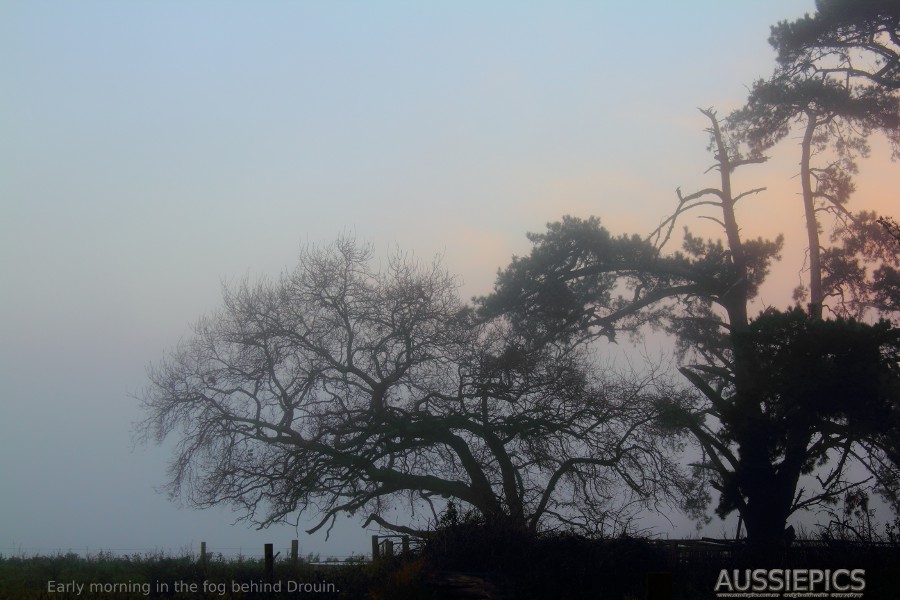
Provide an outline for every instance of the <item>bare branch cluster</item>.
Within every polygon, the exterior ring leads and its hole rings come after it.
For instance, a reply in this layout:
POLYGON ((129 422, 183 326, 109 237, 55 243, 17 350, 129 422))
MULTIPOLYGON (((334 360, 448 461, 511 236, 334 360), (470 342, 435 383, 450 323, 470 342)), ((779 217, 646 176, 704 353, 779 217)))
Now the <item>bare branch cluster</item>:
POLYGON ((296 269, 274 282, 243 283, 225 290, 224 307, 196 323, 194 335, 148 372, 152 383, 143 395, 145 436, 157 442, 178 434, 168 491, 202 507, 229 502, 262 527, 305 511, 319 515, 318 530, 342 513, 363 513, 367 523, 404 531, 411 528, 388 520, 388 510, 402 502, 430 509, 436 521, 436 502, 452 497, 493 520, 503 519, 530 530, 563 525, 596 530, 623 510, 667 500, 686 490, 687 485, 671 457, 680 440, 654 423, 655 408, 673 391, 654 373, 630 378, 601 373, 577 344, 558 343, 526 346, 501 318, 481 322, 458 298, 456 281, 437 263, 422 265, 402 255, 394 255, 380 272, 372 268, 372 250, 343 238, 327 248, 305 250, 296 269))

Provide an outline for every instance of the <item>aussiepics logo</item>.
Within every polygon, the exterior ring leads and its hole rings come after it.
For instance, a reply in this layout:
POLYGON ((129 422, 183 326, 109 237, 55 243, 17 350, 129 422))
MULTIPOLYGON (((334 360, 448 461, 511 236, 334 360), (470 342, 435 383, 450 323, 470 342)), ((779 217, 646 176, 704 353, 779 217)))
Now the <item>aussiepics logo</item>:
POLYGON ((714 590, 719 598, 761 598, 765 597, 800 598, 861 598, 865 589, 865 569, 859 569, 825 569, 760 569, 730 570, 722 569, 719 574, 714 590))

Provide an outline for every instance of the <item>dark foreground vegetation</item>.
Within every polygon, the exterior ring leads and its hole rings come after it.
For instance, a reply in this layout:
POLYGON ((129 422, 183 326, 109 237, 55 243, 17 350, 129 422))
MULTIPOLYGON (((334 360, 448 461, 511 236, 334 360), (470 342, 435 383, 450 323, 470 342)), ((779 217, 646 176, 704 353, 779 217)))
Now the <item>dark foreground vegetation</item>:
POLYGON ((205 598, 248 599, 304 597, 377 599, 512 598, 578 598, 632 600, 716 598, 716 587, 725 569, 729 581, 747 582, 747 570, 785 569, 835 572, 839 569, 864 570, 865 588, 859 597, 870 600, 896 598, 900 563, 900 539, 893 536, 879 540, 853 541, 826 536, 796 542, 762 554, 751 552, 739 544, 706 540, 672 542, 630 537, 591 539, 575 534, 534 535, 525 531, 468 521, 438 530, 414 554, 369 562, 346 562, 336 566, 284 561, 276 563, 274 584, 265 579, 262 559, 212 560, 204 567, 192 558, 149 554, 117 556, 103 553, 85 558, 71 553, 48 557, 0 557, 0 598, 69 600, 75 598, 125 599, 140 598, 205 598), (82 591, 51 587, 74 583, 83 585, 82 591))
POLYGON ((533 536, 480 525, 462 525, 442 532, 425 548, 425 563, 447 569, 486 573, 488 579, 512 598, 675 599, 693 599, 716 598, 715 588, 723 569, 728 570, 729 580, 734 580, 733 571, 737 569, 743 585, 745 569, 864 569, 866 586, 862 598, 897 598, 900 567, 900 546, 897 539, 877 541, 854 541, 824 537, 804 540, 763 553, 751 551, 739 543, 706 540, 666 541, 629 537, 590 539, 577 535, 560 534, 533 536))
POLYGON ((311 564, 303 560, 295 564, 285 561, 276 564, 276 581, 281 581, 279 593, 266 588, 264 561, 260 558, 245 558, 209 560, 205 566, 191 556, 176 557, 152 553, 120 556, 104 553, 83 557, 72 552, 53 556, 17 557, 0 556, 0 599, 40 599, 69 600, 75 598, 117 599, 148 598, 239 598, 243 599, 293 597, 302 595, 335 598, 365 598, 377 573, 377 567, 360 561, 343 563, 336 567, 311 564), (81 591, 57 587, 74 583, 83 585, 81 591), (288 592, 288 580, 292 591, 288 592))

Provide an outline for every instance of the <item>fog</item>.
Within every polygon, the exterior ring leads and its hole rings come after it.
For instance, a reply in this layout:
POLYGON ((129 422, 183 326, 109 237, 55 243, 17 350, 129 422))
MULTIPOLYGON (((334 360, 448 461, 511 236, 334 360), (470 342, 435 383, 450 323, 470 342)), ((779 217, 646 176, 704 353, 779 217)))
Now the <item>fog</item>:
MULTIPOLYGON (((220 303, 222 281, 277 273, 294 265, 301 244, 325 242, 348 230, 386 252, 396 245, 426 259, 440 253, 449 270, 461 276, 463 297, 488 293, 497 269, 529 248, 524 234, 566 214, 600 216, 611 230, 647 232, 674 206, 676 186, 701 188, 709 159, 699 107, 716 106, 723 114, 741 103, 750 82, 769 73, 775 60, 767 42, 769 25, 814 10, 813 1, 629 3, 415 3, 37 2, 6 0, 0 4, 0 204, 0 384, 0 554, 196 551, 204 540, 212 552, 259 554, 267 541, 283 552, 298 537, 302 553, 343 556, 368 552, 368 535, 358 517, 339 522, 328 541, 284 525, 257 532, 227 507, 197 512, 155 491, 166 482, 167 447, 134 445, 133 424, 142 418, 136 397, 146 382, 145 368, 190 332, 190 324, 220 303)), ((761 197, 760 235, 800 225, 800 207, 761 197)), ((859 178, 873 182, 864 206, 890 205, 882 169, 864 162, 859 178)), ((693 526, 681 517, 646 515, 646 524, 661 535, 690 534, 693 526)), ((788 265, 765 293, 767 302, 788 302, 797 267, 788 265)), ((773 190, 790 189, 794 161, 769 170, 773 190)), ((711 532, 727 527, 715 520, 711 532)))

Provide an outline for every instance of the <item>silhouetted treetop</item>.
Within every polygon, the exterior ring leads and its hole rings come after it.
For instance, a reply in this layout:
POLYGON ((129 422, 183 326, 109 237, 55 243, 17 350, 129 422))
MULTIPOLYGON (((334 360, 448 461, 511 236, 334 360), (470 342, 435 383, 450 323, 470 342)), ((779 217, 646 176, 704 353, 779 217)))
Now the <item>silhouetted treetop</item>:
POLYGON ((783 21, 772 27, 770 41, 777 51, 779 64, 789 72, 805 71, 845 79, 864 79, 880 86, 896 89, 900 88, 900 5, 894 0, 816 0, 817 13, 792 21, 783 21))

